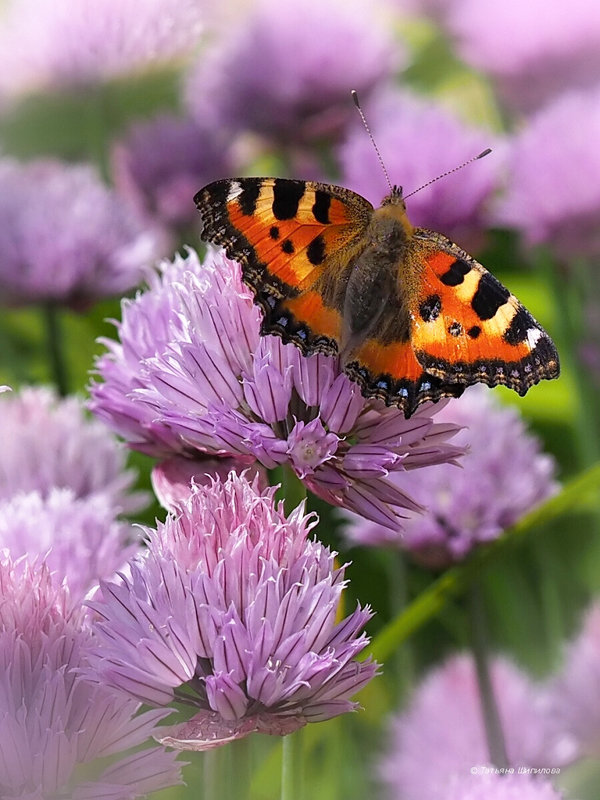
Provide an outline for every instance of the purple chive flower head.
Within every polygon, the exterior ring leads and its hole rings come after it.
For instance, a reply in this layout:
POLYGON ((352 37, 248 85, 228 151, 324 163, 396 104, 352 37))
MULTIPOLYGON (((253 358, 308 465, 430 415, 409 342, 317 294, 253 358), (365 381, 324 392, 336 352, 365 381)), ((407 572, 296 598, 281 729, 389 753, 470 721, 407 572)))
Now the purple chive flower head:
POLYGON ((549 688, 559 726, 575 739, 582 754, 597 758, 600 753, 600 607, 597 603, 587 612, 581 632, 570 645, 566 654, 565 663, 557 676, 550 681, 549 688))
POLYGON ((60 583, 66 577, 73 603, 80 601, 87 592, 95 586, 100 578, 110 578, 134 554, 139 533, 129 524, 115 520, 115 508, 104 495, 92 495, 81 498, 75 497, 72 490, 54 488, 44 497, 38 492, 21 493, 0 503, 0 548, 7 548, 14 560, 23 555, 44 557, 48 568, 60 583))
POLYGON ((311 721, 325 720, 358 707, 350 698, 376 674, 377 665, 369 660, 361 662, 354 660, 369 640, 359 633, 372 614, 361 607, 339 622, 336 615, 344 584, 344 568, 334 568, 335 553, 307 536, 317 521, 300 506, 286 519, 282 504, 273 504, 274 488, 259 492, 258 485, 232 473, 226 481, 195 487, 186 503, 155 530, 148 530, 148 551, 130 563, 131 576, 116 583, 101 583, 101 598, 90 604, 102 620, 96 626, 100 643, 94 663, 103 685, 120 689, 150 705, 169 705, 180 697, 195 705, 198 713, 186 723, 165 732, 160 740, 180 749, 206 749, 255 731, 285 735, 311 721))
POLYGON ((540 451, 539 441, 528 432, 516 409, 500 406, 487 389, 472 388, 459 400, 450 401, 436 417, 436 421, 462 426, 452 442, 468 450, 460 462, 461 469, 449 464, 439 465, 402 476, 402 488, 428 508, 424 515, 413 515, 404 522, 401 537, 380 526, 353 518, 347 532, 349 538, 358 543, 370 545, 394 544, 410 552, 416 560, 432 568, 442 568, 465 558, 474 547, 493 540, 523 515, 556 491, 557 486, 553 479, 555 464, 551 456, 540 451))
MULTIPOLYGON (((392 181, 402 185, 404 193, 408 194, 493 145, 495 137, 487 131, 466 125, 438 104, 403 91, 388 89, 377 94, 370 102, 362 104, 392 181)), ((472 246, 480 235, 484 225, 485 207, 497 185, 500 159, 498 152, 494 153, 455 174, 446 176, 407 200, 407 210, 412 223, 444 233, 462 244, 472 246)), ((342 169, 342 183, 377 204, 390 192, 383 171, 379 168, 374 150, 358 116, 339 152, 342 169)))
POLYGON ((392 35, 383 4, 370 3, 368 25, 364 19, 364 5, 358 0, 331 0, 327 3, 307 0, 301 4, 282 3, 277 0, 259 0, 204 54, 189 75, 186 91, 188 108, 199 122, 230 131, 248 130, 284 143, 308 141, 338 133, 355 113, 348 93, 352 87, 366 97, 375 85, 392 74, 402 60, 402 48, 392 35), (302 54, 299 58, 289 57, 293 53, 302 54))
POLYGON ((100 800, 104 798, 136 798, 181 782, 180 769, 171 753, 155 746, 128 755, 125 751, 140 745, 155 733, 157 722, 166 715, 163 710, 154 710, 135 716, 140 704, 115 693, 82 673, 88 668, 93 639, 81 611, 69 611, 68 593, 64 587, 56 588, 45 565, 31 566, 24 558, 14 562, 0 553, 0 720, 0 797, 5 798, 39 798, 68 797, 72 800, 100 800), (83 778, 95 775, 94 781, 83 778))
POLYGON ((33 91, 86 86, 165 65, 179 59, 196 45, 201 31, 203 13, 202 4, 193 0, 98 0, 92 4, 84 0, 9 0, 4 9, 0 37, 0 93, 10 97, 33 91))
POLYGON ((107 428, 97 421, 85 418, 82 401, 74 397, 59 399, 51 389, 30 387, 14 393, 0 395, 0 502, 17 494, 36 491, 46 499, 55 487, 70 490, 75 498, 104 497, 114 513, 138 511, 147 504, 146 494, 129 492, 136 476, 135 472, 125 469, 126 449, 107 433, 107 428))
POLYGON ((120 193, 131 201, 142 213, 156 218, 167 226, 181 227, 192 226, 197 220, 197 213, 193 199, 198 187, 233 172, 226 147, 214 132, 202 127, 190 120, 167 115, 163 115, 151 120, 135 124, 125 138, 115 145, 113 152, 113 173, 116 186, 120 193))
POLYGON ((79 309, 100 298, 121 294, 140 283, 148 266, 162 254, 164 236, 139 218, 115 193, 102 184, 94 169, 88 166, 63 164, 57 161, 45 160, 23 163, 5 159, 0 162, 0 180, 2 187, 0 198, 0 294, 3 305, 54 302, 67 304, 79 309))
MULTIPOLYGON (((409 708, 394 719, 391 728, 391 746, 380 766, 380 775, 391 797, 417 798, 421 800, 436 800, 447 796, 446 790, 454 781, 467 779, 473 766, 484 773, 489 760, 475 666, 469 655, 454 656, 429 675, 417 690, 409 708)), ((491 665, 491 677, 504 735, 509 763, 515 767, 554 767, 562 765, 571 754, 570 743, 555 735, 549 721, 549 703, 544 690, 531 682, 528 677, 508 661, 496 658, 491 665)), ((471 780, 478 786, 479 774, 471 780)))
POLYGON ((564 800, 564 794, 552 786, 548 780, 541 778, 536 774, 520 773, 504 774, 491 765, 479 767, 481 774, 472 775, 469 770, 463 775, 448 783, 444 790, 444 800, 564 800))
POLYGON ((248 289, 242 285, 239 266, 221 256, 211 257, 202 265, 192 250, 185 261, 179 258, 151 282, 151 290, 123 304, 123 319, 119 326, 120 343, 107 343, 110 351, 98 360, 98 370, 105 382, 91 386, 93 410, 128 440, 130 446, 163 458, 178 455, 190 457, 223 456, 259 462, 268 469, 287 463, 312 491, 334 505, 344 506, 392 528, 398 527, 400 510, 420 508, 403 490, 401 479, 394 486, 388 479, 389 473, 410 471, 423 465, 454 460, 462 451, 446 441, 457 428, 434 423, 435 406, 423 407, 408 421, 400 411, 363 398, 357 385, 341 374, 337 359, 320 355, 305 359, 294 345, 283 345, 278 337, 259 335, 260 314, 248 289))
POLYGON ((522 3, 517 0, 507 0, 501 3, 482 3, 477 0, 452 0, 444 17, 449 29, 456 41, 459 54, 469 63, 491 76, 505 101, 517 110, 528 111, 539 107, 566 90, 594 85, 600 80, 600 61, 597 56, 600 45, 600 18, 595 0, 575 0, 569 6, 567 14, 563 5, 538 0, 522 3))
POLYGON ((569 92, 531 118, 528 125, 512 140, 508 156, 509 180, 506 192, 500 203, 497 215, 498 222, 522 230, 528 245, 548 244, 566 261, 581 257, 596 258, 600 253, 600 230, 598 223, 600 212, 600 154, 596 146, 600 133, 600 88, 584 92, 569 92), (574 120, 585 119, 585 125, 574 124, 574 120))

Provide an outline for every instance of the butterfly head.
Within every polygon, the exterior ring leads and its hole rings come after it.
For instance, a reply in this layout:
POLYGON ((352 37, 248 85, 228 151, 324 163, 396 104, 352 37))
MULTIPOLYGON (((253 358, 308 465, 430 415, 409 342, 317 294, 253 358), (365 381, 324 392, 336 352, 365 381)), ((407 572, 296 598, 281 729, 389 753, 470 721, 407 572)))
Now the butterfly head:
POLYGON ((394 185, 391 190, 390 194, 385 197, 382 202, 382 206, 389 205, 394 205, 402 207, 404 211, 406 208, 403 196, 403 187, 396 185, 394 185))

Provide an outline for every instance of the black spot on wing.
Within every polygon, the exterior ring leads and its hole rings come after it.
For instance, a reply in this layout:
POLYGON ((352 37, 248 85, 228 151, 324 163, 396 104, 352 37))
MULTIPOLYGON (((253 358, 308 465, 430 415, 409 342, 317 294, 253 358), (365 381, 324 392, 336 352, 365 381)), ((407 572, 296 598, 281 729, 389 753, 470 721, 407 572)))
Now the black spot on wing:
POLYGON ((293 243, 290 239, 286 239, 281 245, 281 249, 284 253, 289 254, 293 254, 295 250, 294 244, 293 243))
POLYGON ((278 240, 280 233, 279 228, 276 226, 272 226, 270 229, 269 233, 270 237, 274 240, 278 240))
POLYGON ((481 333, 481 327, 480 327, 476 325, 473 326, 467 330, 467 334, 470 338, 474 339, 478 338, 481 333))
POLYGON ((319 233, 310 243, 307 248, 306 253, 308 260, 315 266, 321 265, 325 258, 325 242, 323 236, 319 233))
POLYGON ((446 272, 440 276, 441 282, 448 286, 456 286, 464 282, 464 277, 471 269, 471 265, 461 259, 456 259, 450 266, 446 272))
POLYGON ((315 201, 312 208, 313 215, 317 221, 323 224, 330 224, 329 213, 331 199, 329 195, 321 190, 315 190, 315 201))
POLYGON ((419 309, 419 313, 424 322, 429 322, 434 321, 438 318, 441 311, 441 300, 438 294, 433 294, 421 303, 419 309))
POLYGON ((275 179, 273 190, 274 197, 272 205, 273 214, 277 220, 286 220, 291 219, 297 215, 299 203, 305 192, 305 183, 302 181, 298 181, 283 179, 275 179))
POLYGON ((251 178, 240 181, 242 189, 236 200, 243 214, 250 217, 255 212, 258 198, 262 183, 261 179, 254 179, 251 178))
POLYGON ((471 302, 471 306, 477 315, 481 320, 487 320, 493 318, 500 307, 506 303, 511 293, 495 278, 488 272, 482 274, 476 291, 471 302))
POLYGON ((515 346, 526 340, 528 333, 532 328, 537 327, 531 315, 525 308, 521 306, 514 316, 508 328, 505 332, 503 338, 509 344, 515 346))

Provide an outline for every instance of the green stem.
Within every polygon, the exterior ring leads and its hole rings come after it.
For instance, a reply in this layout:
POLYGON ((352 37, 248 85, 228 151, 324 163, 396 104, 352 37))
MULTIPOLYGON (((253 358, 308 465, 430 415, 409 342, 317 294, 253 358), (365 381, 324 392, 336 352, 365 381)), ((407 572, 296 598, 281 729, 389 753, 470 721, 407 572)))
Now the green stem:
POLYGON ((43 310, 47 341, 49 359, 50 363, 52 379, 60 396, 65 397, 68 393, 68 380, 66 362, 64 350, 64 338, 62 334, 62 329, 60 317, 60 312, 55 304, 48 303, 43 306, 43 310))
POLYGON ((220 777, 222 772, 221 768, 223 760, 222 748, 215 748, 217 749, 208 751, 202 754, 203 758, 203 800, 219 800, 223 795, 220 777))
POLYGON ((281 793, 281 800, 301 800, 302 796, 302 729, 283 737, 282 748, 282 770, 281 793))
POLYGON ((489 651, 484 604, 479 582, 475 581, 471 587, 469 601, 469 605, 471 628, 471 645, 475 664, 485 730, 490 760, 492 764, 501 769, 509 766, 504 737, 490 673, 489 651))
MULTIPOLYGON (((408 579, 408 567, 405 554, 401 552, 391 552, 385 560, 388 576, 388 591, 390 599, 390 610, 393 617, 401 613, 407 606, 409 602, 408 579)), ((398 687, 400 694, 400 698, 405 697, 410 691, 413 685, 414 673, 414 653, 410 642, 406 639, 398 648, 393 657, 398 674, 398 687)))
POLYGON ((284 465, 281 469, 281 491, 282 489, 286 515, 294 510, 307 495, 307 491, 305 486, 296 475, 288 466, 284 465))

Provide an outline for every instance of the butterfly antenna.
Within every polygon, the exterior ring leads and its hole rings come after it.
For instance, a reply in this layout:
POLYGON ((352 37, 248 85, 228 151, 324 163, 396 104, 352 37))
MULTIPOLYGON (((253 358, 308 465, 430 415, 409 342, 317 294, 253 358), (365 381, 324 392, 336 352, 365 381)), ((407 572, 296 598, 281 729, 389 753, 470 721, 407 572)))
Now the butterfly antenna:
POLYGON ((445 172, 424 184, 417 189, 404 196, 404 200, 437 181, 461 169, 477 160, 478 160, 486 156, 492 152, 492 151, 489 147, 477 155, 469 159, 460 165, 450 170, 445 172))
POLYGON ((352 98, 362 120, 363 124, 375 150, 380 164, 384 173, 390 192, 393 192, 393 188, 386 168, 383 160, 375 140, 370 129, 363 111, 360 105, 357 93, 355 90, 351 90, 352 98))

